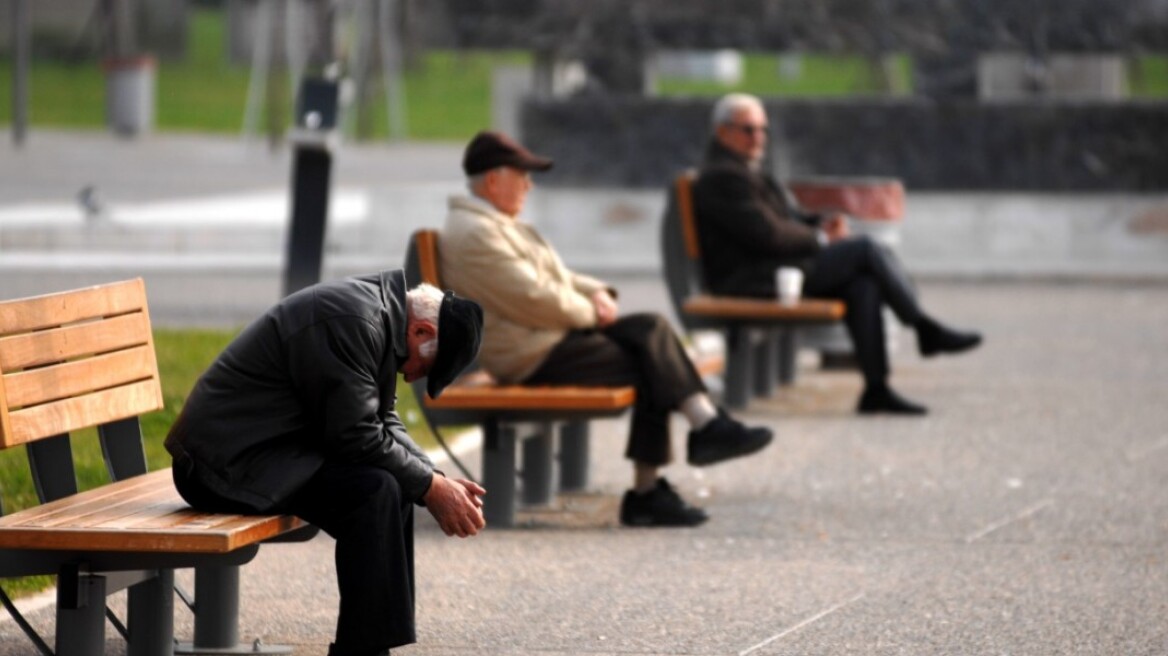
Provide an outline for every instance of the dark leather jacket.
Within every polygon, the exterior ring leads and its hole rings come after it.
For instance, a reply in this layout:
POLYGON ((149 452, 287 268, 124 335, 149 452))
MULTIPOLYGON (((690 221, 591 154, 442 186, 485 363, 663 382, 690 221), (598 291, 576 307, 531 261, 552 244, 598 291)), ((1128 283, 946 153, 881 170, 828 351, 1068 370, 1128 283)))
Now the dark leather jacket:
POLYGON ((320 284, 290 295, 250 325, 232 342, 199 379, 164 443, 176 462, 191 462, 202 483, 222 496, 244 503, 261 512, 272 510, 310 478, 325 461, 362 463, 384 468, 397 478, 406 499, 417 502, 429 488, 434 465, 408 435, 395 410, 398 365, 408 357, 406 338, 406 285, 403 271, 396 270, 320 284))
POLYGON ((706 285, 715 294, 738 296, 775 296, 774 271, 781 266, 807 267, 809 261, 820 249, 815 227, 820 219, 819 215, 803 211, 781 185, 769 174, 751 169, 745 160, 712 139, 694 188, 694 207, 706 285))

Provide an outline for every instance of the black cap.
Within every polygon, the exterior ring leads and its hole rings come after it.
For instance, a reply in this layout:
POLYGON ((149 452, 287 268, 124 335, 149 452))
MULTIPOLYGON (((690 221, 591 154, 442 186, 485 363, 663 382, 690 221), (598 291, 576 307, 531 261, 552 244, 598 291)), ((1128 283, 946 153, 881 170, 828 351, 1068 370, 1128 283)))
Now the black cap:
POLYGON ((468 175, 475 175, 503 165, 526 171, 546 171, 552 167, 553 159, 535 155, 506 135, 498 132, 488 131, 481 131, 469 143, 464 154, 463 165, 464 172, 468 175))
POLYGON ((476 303, 467 299, 457 297, 453 292, 447 291, 440 306, 438 322, 438 346, 434 361, 427 376, 427 392, 431 398, 437 398, 443 389, 453 381, 477 356, 481 342, 483 316, 481 307, 476 303))

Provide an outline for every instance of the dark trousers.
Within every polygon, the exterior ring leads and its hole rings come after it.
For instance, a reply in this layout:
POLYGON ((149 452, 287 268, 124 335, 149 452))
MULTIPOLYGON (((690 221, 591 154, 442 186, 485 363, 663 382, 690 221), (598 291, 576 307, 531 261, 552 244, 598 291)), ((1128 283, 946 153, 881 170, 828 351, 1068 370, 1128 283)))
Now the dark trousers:
MULTIPOLYGON (((327 463, 289 499, 279 505, 278 512, 296 515, 319 527, 335 539, 335 565, 340 597, 340 606, 335 641, 329 654, 375 654, 387 649, 415 642, 414 601, 413 506, 403 500, 399 483, 388 471, 371 466, 327 463)), ((187 463, 176 461, 174 469, 175 484, 182 497, 195 508, 215 512, 251 513, 255 511, 235 501, 223 499, 202 485, 187 463)))
POLYGON ((636 387, 636 397, 625 456, 636 462, 656 466, 667 464, 672 458, 669 430, 669 414, 691 395, 705 391, 704 384, 668 321, 656 314, 642 313, 622 317, 610 326, 600 329, 570 331, 555 347, 536 371, 522 382, 526 384, 567 384, 587 386, 632 385, 636 387))
POLYGON ((913 325, 923 317, 912 284, 896 257, 886 248, 865 235, 833 242, 820 251, 807 273, 803 289, 805 296, 841 299, 847 306, 845 322, 866 383, 870 385, 884 382, 890 374, 881 309, 886 303, 903 323, 913 325))

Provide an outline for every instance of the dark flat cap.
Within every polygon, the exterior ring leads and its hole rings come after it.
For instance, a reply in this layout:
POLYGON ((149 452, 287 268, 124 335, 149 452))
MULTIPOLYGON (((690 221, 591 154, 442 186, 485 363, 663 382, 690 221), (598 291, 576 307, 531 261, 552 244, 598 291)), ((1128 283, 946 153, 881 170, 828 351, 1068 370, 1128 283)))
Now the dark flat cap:
POLYGON ((481 131, 469 143, 464 154, 463 165, 464 172, 468 175, 475 175, 503 165, 526 171, 546 171, 552 167, 553 160, 532 153, 505 134, 492 131, 481 131))
POLYGON ((477 356, 481 342, 483 315, 481 307, 473 301, 458 297, 453 292, 447 291, 440 306, 438 324, 438 346, 434 362, 427 376, 427 392, 431 398, 437 398, 443 389, 453 381, 477 356))

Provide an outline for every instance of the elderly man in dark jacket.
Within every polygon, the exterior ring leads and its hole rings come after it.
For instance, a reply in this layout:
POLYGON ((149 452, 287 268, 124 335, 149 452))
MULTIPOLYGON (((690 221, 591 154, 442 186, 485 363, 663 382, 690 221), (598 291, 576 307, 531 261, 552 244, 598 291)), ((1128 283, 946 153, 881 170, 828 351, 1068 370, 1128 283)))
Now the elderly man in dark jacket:
POLYGON ((477 304, 425 285, 407 292, 403 271, 397 270, 314 285, 289 296, 245 329, 213 363, 196 384, 164 444, 173 457, 176 489, 195 508, 223 512, 295 514, 336 538, 336 568, 341 601, 336 636, 328 654, 378 654, 415 641, 412 504, 424 504, 447 535, 472 536, 482 528, 481 487, 471 481, 446 479, 408 435, 394 408, 397 373, 410 381, 426 376, 429 395, 437 396, 478 353, 483 315, 477 304))
POLYGON ((714 293, 725 295, 775 297, 775 270, 782 266, 799 267, 806 273, 803 292, 809 296, 843 299, 848 307, 845 319, 866 384, 857 409, 862 413, 924 414, 927 409, 898 395, 886 381, 890 373, 880 308, 887 304, 902 322, 916 329, 921 355, 964 351, 981 343, 980 334, 953 330, 930 317, 920 306, 913 288, 894 254, 866 236, 851 236, 844 216, 822 216, 802 210, 788 193, 763 167, 769 128, 763 106, 757 98, 744 94, 729 94, 715 105, 713 120, 714 133, 694 189, 694 203, 706 283, 714 293))

